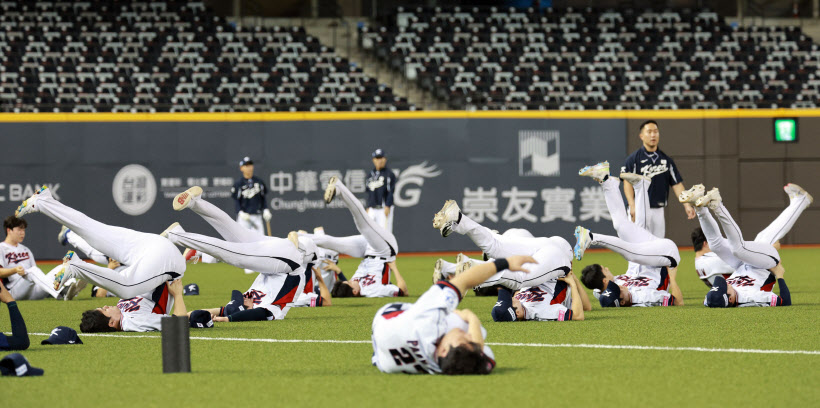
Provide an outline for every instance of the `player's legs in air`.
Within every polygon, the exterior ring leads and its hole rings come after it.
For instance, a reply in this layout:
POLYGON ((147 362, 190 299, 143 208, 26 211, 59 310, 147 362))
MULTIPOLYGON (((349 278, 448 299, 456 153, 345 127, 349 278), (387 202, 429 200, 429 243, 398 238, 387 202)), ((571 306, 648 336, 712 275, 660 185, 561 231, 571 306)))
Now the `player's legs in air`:
POLYGON ((680 259, 677 247, 672 240, 658 238, 642 227, 642 221, 648 207, 647 191, 649 184, 648 179, 643 176, 629 173, 625 173, 621 176, 633 185, 636 193, 636 223, 630 222, 621 196, 619 179, 609 176, 608 166, 599 165, 583 168, 578 174, 588 176, 600 182, 603 190, 606 202, 614 227, 619 237, 614 237, 599 233, 594 233, 583 227, 577 227, 575 233, 577 241, 574 251, 577 260, 581 260, 586 249, 593 244, 599 245, 607 248, 622 255, 627 261, 641 265, 657 267, 676 267, 680 259))
POLYGON ((313 240, 318 247, 330 250, 356 258, 364 258, 368 246, 368 242, 363 235, 358 235, 343 237, 332 236, 325 234, 318 234, 300 233, 300 236, 304 236, 313 240))
POLYGON ((722 203, 722 199, 717 188, 713 188, 696 201, 696 207, 702 207, 706 206, 714 212, 722 226, 730 246, 732 255, 741 261, 756 268, 765 269, 772 269, 780 263, 778 251, 769 243, 750 241, 744 241, 741 230, 730 215, 728 211, 722 203))
MULTIPOLYGON (((386 258, 394 258, 398 253, 398 246, 394 235, 381 226, 368 216, 366 211, 359 200, 355 197, 343 183, 334 176, 329 180, 325 195, 325 201, 329 203, 337 196, 341 198, 351 214, 357 229, 365 239, 370 248, 366 249, 366 255, 376 256, 386 258)), ((333 248, 327 247, 341 253, 345 253, 343 251, 333 248)))
POLYGON ((225 263, 266 274, 288 274, 296 272, 302 265, 306 255, 300 251, 300 241, 295 232, 286 239, 265 236, 243 227, 214 205, 201 198, 201 188, 194 187, 176 196, 173 207, 178 211, 188 208, 200 215, 220 233, 225 240, 188 232, 176 223, 167 230, 167 238, 175 244, 211 255, 225 263))
POLYGON ((723 236, 717 223, 706 206, 699 207, 695 205, 696 201, 704 195, 705 189, 702 184, 698 184, 681 193, 678 200, 683 203, 689 203, 695 206, 695 210, 702 230, 711 250, 722 260, 734 270, 741 266, 743 262, 732 254, 731 247, 729 243, 723 236))
POLYGON ((528 264, 524 267, 530 272, 514 272, 507 270, 499 271, 477 287, 481 288, 490 287, 498 285, 506 287, 514 292, 523 288, 538 286, 546 282, 564 277, 571 271, 572 259, 572 248, 568 242, 560 237, 551 237, 548 244, 541 248, 531 256, 536 259, 537 264, 528 264))
POLYGON ((784 188, 790 199, 790 204, 775 220, 757 235, 754 241, 773 245, 789 232, 804 210, 813 203, 813 197, 800 186, 789 182, 784 188))
POLYGON ((181 278, 185 270, 185 262, 181 254, 167 239, 155 234, 144 233, 124 228, 107 225, 92 219, 84 214, 54 199, 47 187, 43 188, 21 204, 15 215, 20 217, 30 213, 40 212, 72 230, 83 238, 94 248, 129 266, 119 273, 104 267, 83 262, 71 251, 66 257, 62 276, 58 275, 60 290, 71 277, 81 278, 107 289, 121 298, 128 299, 150 291, 167 281, 181 278))

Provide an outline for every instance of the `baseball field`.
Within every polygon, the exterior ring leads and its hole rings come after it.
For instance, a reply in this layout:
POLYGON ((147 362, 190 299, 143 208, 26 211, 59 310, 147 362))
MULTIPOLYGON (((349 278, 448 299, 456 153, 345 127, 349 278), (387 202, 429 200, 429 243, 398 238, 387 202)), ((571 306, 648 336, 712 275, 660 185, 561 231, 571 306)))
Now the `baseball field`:
MULTIPOLYGON (((475 310, 489 332, 487 340, 495 352, 497 367, 491 375, 462 377, 394 375, 383 374, 371 365, 370 326, 376 309, 395 299, 335 298, 332 307, 292 309, 284 321, 217 324, 213 329, 191 330, 192 374, 162 374, 160 333, 81 334, 84 345, 46 346, 39 344, 56 325, 78 328, 82 311, 106 304, 115 305, 116 298, 92 299, 88 288, 71 302, 47 300, 19 302, 33 344, 25 354, 33 366, 45 369, 43 377, 3 378, 1 407, 58 406, 117 406, 124 403, 143 406, 449 406, 591 406, 612 405, 649 406, 815 406, 820 399, 820 282, 817 278, 820 249, 790 248, 780 251, 794 306, 773 308, 709 309, 701 304, 708 288, 696 278, 691 250, 683 251, 678 278, 686 303, 685 307, 601 309, 593 297, 593 309, 582 322, 539 322, 493 323, 489 312, 496 299, 466 295, 460 307, 475 310)), ((188 267, 183 282, 199 284, 201 295, 184 297, 188 310, 225 305, 232 289, 246 290, 254 277, 225 264, 194 265, 188 267)), ((430 286, 435 256, 401 256, 397 263, 408 283, 413 301, 430 286)), ((594 251, 572 267, 577 272, 590 263, 607 264, 613 271, 624 270, 627 262, 614 253, 594 251)), ((350 275, 355 270, 358 260, 342 259, 339 266, 350 275)), ((10 332, 8 319, 0 319, 0 331, 10 332)))

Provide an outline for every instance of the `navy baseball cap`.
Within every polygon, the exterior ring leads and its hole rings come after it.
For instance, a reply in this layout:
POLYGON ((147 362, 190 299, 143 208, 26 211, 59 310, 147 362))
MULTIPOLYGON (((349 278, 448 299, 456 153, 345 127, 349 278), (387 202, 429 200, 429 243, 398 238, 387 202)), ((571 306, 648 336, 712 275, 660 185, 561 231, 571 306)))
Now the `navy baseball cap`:
POLYGON ((620 307, 620 287, 613 281, 609 281, 609 282, 605 290, 600 294, 599 300, 601 307, 620 307))
POLYGON ((32 367, 24 356, 18 353, 14 353, 6 356, 0 361, 0 373, 3 376, 16 376, 20 377, 27 376, 43 376, 44 370, 40 368, 32 367))
POLYGON ((209 312, 205 310, 196 310, 191 313, 189 320, 191 328, 209 328, 213 327, 214 323, 209 312))
POLYGON ((184 293, 182 293, 186 296, 191 295, 199 295, 199 288, 197 284, 193 283, 184 286, 184 293))
POLYGON ((231 296, 231 300, 226 305, 223 310, 224 316, 229 316, 240 311, 245 310, 244 303, 244 298, 243 293, 237 290, 233 290, 231 296))
POLYGON ((512 293, 506 288, 498 288, 498 300, 491 312, 493 321, 500 322, 508 322, 517 320, 515 310, 512 305, 512 293))
POLYGON ((383 149, 379 148, 377 148, 374 152, 373 150, 372 157, 375 158, 380 158, 385 157, 385 153, 383 149))
POLYGON ((729 306, 729 301, 727 291, 727 281, 721 276, 716 276, 710 290, 706 296, 706 306, 711 307, 717 307, 724 308, 729 306))
POLYGON ((241 160, 240 159, 239 165, 242 166, 246 165, 250 165, 254 164, 250 157, 246 156, 241 160))
POLYGON ((41 342, 42 345, 76 344, 83 344, 77 333, 74 329, 67 327, 63 326, 59 326, 52 330, 49 337, 41 342))

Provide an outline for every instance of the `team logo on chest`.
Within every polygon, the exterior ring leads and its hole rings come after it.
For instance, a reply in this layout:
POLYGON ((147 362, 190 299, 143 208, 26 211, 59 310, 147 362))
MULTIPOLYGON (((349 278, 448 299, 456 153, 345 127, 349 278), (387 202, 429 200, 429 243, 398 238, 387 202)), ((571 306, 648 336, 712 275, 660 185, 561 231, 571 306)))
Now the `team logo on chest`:
POLYGON ((27 252, 16 253, 12 252, 5 255, 6 261, 8 265, 19 263, 30 259, 30 254, 27 252))

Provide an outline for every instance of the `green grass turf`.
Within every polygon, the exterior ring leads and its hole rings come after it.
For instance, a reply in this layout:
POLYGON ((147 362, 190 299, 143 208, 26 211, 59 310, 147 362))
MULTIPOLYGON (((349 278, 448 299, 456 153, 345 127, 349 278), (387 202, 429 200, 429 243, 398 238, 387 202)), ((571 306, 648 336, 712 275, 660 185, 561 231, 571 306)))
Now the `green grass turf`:
MULTIPOLYGON (((492 375, 463 377, 386 375, 370 365, 370 344, 307 343, 267 343, 191 340, 193 374, 161 374, 161 345, 158 333, 125 333, 130 337, 149 335, 153 338, 114 338, 83 336, 84 346, 41 346, 44 335, 31 335, 32 347, 24 352, 33 365, 47 371, 41 378, 3 378, 0 405, 7 407, 80 405, 173 406, 293 405, 302 403, 337 406, 468 406, 478 404, 493 406, 539 405, 600 405, 615 400, 618 405, 755 406, 811 406, 820 399, 819 355, 755 354, 746 353, 494 346, 498 366, 492 375)), ((687 302, 683 308, 630 308, 603 310, 595 303, 585 322, 493 323, 488 313, 495 299, 466 296, 461 306, 476 311, 489 333, 487 342, 502 343, 592 344, 793 350, 820 350, 817 317, 820 301, 816 261, 820 255, 818 249, 786 249, 781 252, 794 307, 715 310, 701 306, 707 288, 696 278, 691 251, 683 254, 678 280, 687 302)), ((332 308, 293 309, 284 321, 219 324, 214 329, 191 331, 192 336, 227 338, 370 340, 370 325, 376 309, 394 299, 335 299, 332 308)), ((254 277, 228 265, 190 265, 183 281, 200 285, 202 295, 185 297, 188 310, 225 305, 231 289, 246 290, 254 277)), ((78 328, 81 311, 106 304, 115 304, 116 299, 92 300, 88 288, 73 302, 48 300, 18 302, 31 333, 46 333, 60 324, 78 328)), ((414 299, 429 287, 434 257, 401 257, 399 261, 414 299)), ((574 266, 576 272, 592 262, 604 263, 614 271, 623 271, 627 263, 615 254, 595 251, 574 266)), ((358 260, 344 259, 340 265, 351 276, 358 260)), ((0 331, 11 330, 2 306, 0 331)))

